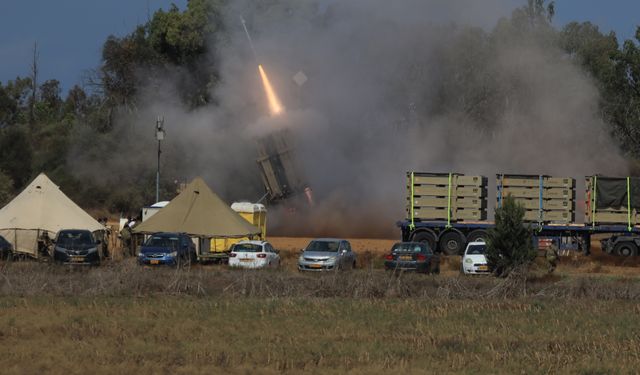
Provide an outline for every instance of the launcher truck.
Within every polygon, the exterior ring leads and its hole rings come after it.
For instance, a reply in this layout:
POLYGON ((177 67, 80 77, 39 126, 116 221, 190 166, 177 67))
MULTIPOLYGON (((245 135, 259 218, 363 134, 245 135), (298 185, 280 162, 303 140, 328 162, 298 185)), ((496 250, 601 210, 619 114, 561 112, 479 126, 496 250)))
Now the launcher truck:
MULTIPOLYGON (((575 216, 576 198, 575 179, 566 177, 555 177, 543 175, 513 175, 497 174, 496 179, 496 207, 500 207, 504 198, 509 194, 525 208, 524 220, 533 230, 534 248, 544 249, 554 240, 562 252, 575 251, 590 255, 591 237, 597 234, 607 238, 601 240, 602 250, 610 254, 625 256, 637 256, 640 248, 640 177, 618 177, 586 176, 585 209, 585 223, 576 223, 575 216)), ((485 239, 488 230, 494 226, 493 222, 487 220, 487 178, 483 176, 468 176, 456 173, 429 173, 407 172, 407 218, 398 222, 403 241, 426 242, 434 249, 448 255, 461 254, 467 243, 485 239)))

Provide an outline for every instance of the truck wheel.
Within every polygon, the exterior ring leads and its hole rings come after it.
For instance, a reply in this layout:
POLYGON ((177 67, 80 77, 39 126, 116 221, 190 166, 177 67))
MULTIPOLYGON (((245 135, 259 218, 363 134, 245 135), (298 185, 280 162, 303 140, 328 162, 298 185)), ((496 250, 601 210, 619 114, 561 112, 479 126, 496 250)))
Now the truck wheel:
POLYGON ((485 241, 486 243, 487 235, 487 234, 485 230, 474 230, 467 235, 467 243, 479 241, 485 241))
POLYGON ((617 255, 625 257, 633 256, 637 255, 638 251, 638 249, 636 245, 632 242, 621 242, 617 244, 616 244, 614 248, 614 253, 617 255))
POLYGON ((414 234, 412 238, 413 243, 414 242, 423 242, 427 243, 432 251, 436 251, 436 241, 435 237, 432 233, 428 232, 421 231, 414 234))
POLYGON ((459 255, 462 251, 464 245, 464 241, 462 237, 458 232, 450 231, 441 236, 439 243, 440 248, 441 252, 447 255, 459 255))

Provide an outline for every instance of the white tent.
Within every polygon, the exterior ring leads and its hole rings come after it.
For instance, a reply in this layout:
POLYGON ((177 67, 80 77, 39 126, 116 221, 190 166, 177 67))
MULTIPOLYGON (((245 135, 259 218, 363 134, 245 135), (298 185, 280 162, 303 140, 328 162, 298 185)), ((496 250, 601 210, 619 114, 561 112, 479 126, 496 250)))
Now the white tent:
POLYGON ((46 230, 52 239, 60 229, 85 229, 94 232, 106 229, 98 222, 66 196, 45 174, 41 173, 17 196, 13 200, 0 210, 0 234, 13 244, 15 251, 29 254, 37 257, 37 240, 39 235, 46 230))

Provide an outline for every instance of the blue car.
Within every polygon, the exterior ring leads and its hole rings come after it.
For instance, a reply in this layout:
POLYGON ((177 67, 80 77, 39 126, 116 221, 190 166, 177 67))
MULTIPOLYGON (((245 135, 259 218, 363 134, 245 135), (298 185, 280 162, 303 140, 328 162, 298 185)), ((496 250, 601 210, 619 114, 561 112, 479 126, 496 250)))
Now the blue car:
POLYGON ((177 266, 189 264, 196 261, 196 253, 195 246, 190 237, 183 233, 174 233, 162 232, 151 235, 143 244, 138 255, 138 263, 142 265, 164 265, 177 266))

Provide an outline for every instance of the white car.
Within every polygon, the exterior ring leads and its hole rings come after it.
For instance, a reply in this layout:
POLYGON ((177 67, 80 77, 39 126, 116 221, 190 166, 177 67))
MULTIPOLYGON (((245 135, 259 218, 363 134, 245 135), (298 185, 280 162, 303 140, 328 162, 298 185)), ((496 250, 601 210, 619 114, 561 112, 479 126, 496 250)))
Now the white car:
POLYGON ((229 266, 244 268, 251 268, 278 267, 280 264, 280 257, 277 250, 274 249, 270 243, 263 241, 245 240, 234 244, 229 255, 229 266))
POLYGON ((462 258, 462 272, 465 274, 487 274, 490 272, 485 255, 486 246, 486 242, 471 242, 468 243, 462 258))

